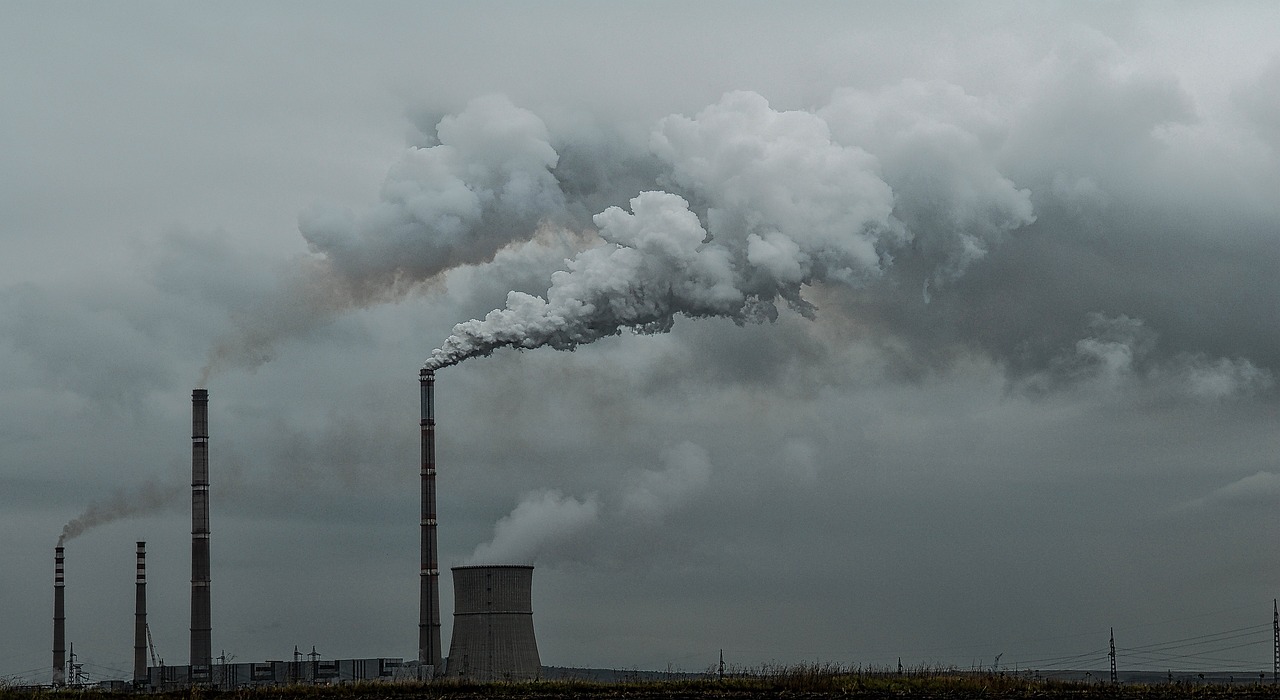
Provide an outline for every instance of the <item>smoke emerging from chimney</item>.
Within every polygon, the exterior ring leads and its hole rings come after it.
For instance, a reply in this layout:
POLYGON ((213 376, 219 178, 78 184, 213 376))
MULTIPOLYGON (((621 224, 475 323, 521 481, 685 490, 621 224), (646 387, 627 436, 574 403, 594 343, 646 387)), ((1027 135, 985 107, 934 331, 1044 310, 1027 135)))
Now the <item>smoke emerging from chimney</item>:
POLYGON ((386 175, 377 203, 357 211, 318 206, 299 215, 299 228, 312 253, 289 266, 275 291, 232 313, 233 330, 216 341, 199 383, 226 366, 253 368, 272 359, 279 341, 311 334, 346 311, 392 300, 435 283, 449 269, 488 263, 503 248, 533 239, 540 230, 598 231, 601 244, 578 251, 551 283, 545 297, 513 292, 502 309, 459 326, 425 364, 433 370, 502 347, 570 349, 625 330, 649 333, 668 331, 677 316, 730 318, 741 324, 775 319, 779 303, 810 315, 814 309, 800 294, 804 286, 829 281, 860 287, 881 277, 903 246, 914 245, 929 255, 939 283, 959 276, 1006 232, 1034 221, 1029 195, 999 173, 984 145, 1001 127, 1000 118, 969 105, 964 95, 943 97, 965 103, 958 123, 947 123, 934 113, 902 111, 902 103, 938 101, 927 87, 882 95, 842 92, 823 109, 779 111, 754 92, 732 92, 692 117, 674 114, 656 122, 644 144, 618 131, 566 128, 556 135, 540 117, 500 96, 481 97, 439 120, 426 145, 411 147, 386 175), (953 165, 957 151, 964 155, 964 167, 953 165))
POLYGON ((134 493, 117 492, 108 500, 91 502, 81 514, 67 523, 58 539, 58 546, 62 546, 65 542, 75 538, 96 527, 126 518, 160 511, 176 503, 183 490, 183 486, 176 484, 160 484, 152 482, 144 485, 134 493))
MULTIPOLYGON (((731 93, 693 118, 675 115, 660 121, 651 137, 650 149, 670 168, 665 180, 694 200, 666 190, 644 192, 630 200, 630 211, 611 206, 593 218, 604 244, 587 250, 568 262, 568 269, 554 274, 546 298, 511 291, 503 308, 459 325, 425 363, 426 368, 440 368, 505 347, 528 349, 548 346, 565 351, 619 332, 658 333, 670 330, 676 316, 728 318, 742 325, 776 319, 779 302, 811 317, 815 308, 801 297, 804 286, 831 282, 859 287, 880 278, 892 261, 892 251, 912 241, 907 228, 895 214, 895 192, 882 176, 880 161, 858 146, 838 143, 823 115, 802 111, 775 111, 759 94, 731 93), (701 218, 689 201, 706 204, 701 218)), ((1028 193, 1000 178, 1005 187, 978 205, 992 213, 979 224, 997 230, 1012 229, 1033 221, 1028 193)), ((938 268, 948 267, 952 278, 970 261, 982 258, 983 244, 964 222, 947 230, 963 239, 954 246, 939 246, 938 268)))

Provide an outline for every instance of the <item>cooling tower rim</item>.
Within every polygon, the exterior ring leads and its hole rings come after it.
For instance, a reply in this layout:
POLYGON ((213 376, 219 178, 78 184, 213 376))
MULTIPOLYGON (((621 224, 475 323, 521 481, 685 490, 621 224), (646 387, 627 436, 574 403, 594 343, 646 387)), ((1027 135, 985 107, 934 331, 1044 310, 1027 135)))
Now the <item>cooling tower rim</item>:
POLYGON ((451 567, 451 571, 474 569, 527 569, 531 570, 535 568, 533 564, 470 564, 451 567))

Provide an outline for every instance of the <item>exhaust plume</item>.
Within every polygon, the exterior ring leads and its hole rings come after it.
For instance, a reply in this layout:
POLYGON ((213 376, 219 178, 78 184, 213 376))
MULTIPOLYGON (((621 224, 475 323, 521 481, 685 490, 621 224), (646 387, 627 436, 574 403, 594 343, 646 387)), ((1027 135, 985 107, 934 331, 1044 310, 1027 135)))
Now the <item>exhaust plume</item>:
POLYGON ((641 470, 625 475, 615 492, 602 495, 592 493, 580 498, 554 490, 538 490, 525 494, 518 505, 495 525, 492 539, 478 546, 467 561, 467 565, 506 563, 532 563, 541 557, 561 558, 571 553, 580 556, 589 554, 591 544, 579 540, 582 533, 590 529, 595 539, 603 527, 617 537, 629 531, 640 532, 659 526, 667 515, 687 506, 710 486, 712 466, 706 449, 688 441, 666 448, 660 455, 661 470, 641 470))
POLYGON ((435 145, 410 148, 386 176, 377 205, 358 212, 331 207, 316 207, 299 215, 299 228, 313 255, 294 262, 281 281, 281 288, 233 316, 234 331, 215 342, 198 383, 205 387, 211 374, 226 366, 255 368, 271 360, 279 340, 303 336, 333 322, 343 312, 400 298, 444 271, 459 265, 485 263, 507 244, 532 238, 541 222, 566 218, 565 196, 553 171, 559 160, 542 119, 499 95, 474 99, 459 114, 442 117, 430 139, 435 145))
MULTIPOLYGON (((512 291, 503 308, 454 327, 452 334, 424 363, 433 370, 505 347, 528 349, 547 346, 566 351, 627 329, 644 334, 669 331, 676 316, 728 318, 740 324, 776 319, 779 301, 809 317, 815 308, 800 295, 804 286, 829 282, 861 287, 879 278, 891 263, 893 251, 911 242, 911 233, 896 214, 894 189, 882 178, 879 160, 860 147, 838 143, 823 115, 804 111, 776 111, 755 92, 731 93, 693 118, 676 115, 660 120, 651 137, 650 149, 669 169, 663 180, 688 198, 670 191, 645 191, 630 201, 631 212, 610 206, 593 219, 605 244, 582 252, 552 277, 546 298, 512 291), (706 212, 701 219, 691 202, 706 212)), ((1007 230, 1032 221, 1028 195, 1004 180, 989 198, 983 191, 973 195, 1007 230)), ((949 246, 931 246, 940 250, 938 264, 959 272, 963 267, 949 246)), ((936 235, 958 236, 959 246, 972 238, 969 223, 961 222, 936 235)), ((919 197, 921 208, 938 198, 919 197)))
POLYGON ((164 485, 153 483, 148 483, 132 494, 117 491, 109 500, 91 502, 84 512, 66 524, 58 540, 58 546, 96 527, 125 518, 158 511, 173 504, 177 500, 183 489, 182 485, 164 485))
POLYGON ((547 346, 564 351, 628 329, 644 334, 670 331, 677 313, 692 317, 727 317, 741 324, 776 319, 779 298, 805 314, 813 311, 800 295, 800 286, 824 279, 862 280, 877 276, 881 266, 881 238, 899 233, 892 216, 892 193, 875 172, 875 160, 862 150, 833 143, 824 121, 808 112, 776 112, 757 94, 735 92, 701 113, 696 120, 673 116, 660 122, 651 139, 652 150, 671 167, 671 180, 707 200, 708 231, 685 198, 667 191, 644 191, 630 201, 631 213, 613 206, 593 217, 605 244, 582 252, 552 278, 546 299, 519 292, 509 293, 505 308, 459 325, 425 365, 437 369, 505 346, 526 349, 547 346))

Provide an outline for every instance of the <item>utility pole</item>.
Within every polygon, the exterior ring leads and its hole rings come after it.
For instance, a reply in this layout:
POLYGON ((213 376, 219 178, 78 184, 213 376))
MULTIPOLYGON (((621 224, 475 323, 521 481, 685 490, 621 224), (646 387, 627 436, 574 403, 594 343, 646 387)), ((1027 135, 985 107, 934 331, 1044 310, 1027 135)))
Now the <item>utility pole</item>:
POLYGON ((1112 684, 1117 684, 1116 650, 1114 640, 1114 628, 1111 628, 1110 645, 1110 650, 1109 654, 1110 658, 1110 680, 1112 684))

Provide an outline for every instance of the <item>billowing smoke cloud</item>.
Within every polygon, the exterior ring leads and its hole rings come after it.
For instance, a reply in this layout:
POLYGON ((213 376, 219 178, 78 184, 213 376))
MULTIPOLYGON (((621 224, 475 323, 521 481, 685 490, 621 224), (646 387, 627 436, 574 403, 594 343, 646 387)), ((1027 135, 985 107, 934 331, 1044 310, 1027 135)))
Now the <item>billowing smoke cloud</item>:
POLYGON ((847 89, 836 91, 830 104, 819 111, 837 139, 845 143, 857 143, 877 156, 885 182, 894 189, 894 213, 911 233, 913 246, 931 262, 923 293, 927 303, 930 288, 952 282, 1001 243, 1007 233, 1035 221, 1029 189, 1017 187, 999 168, 996 155, 1008 129, 1004 113, 993 104, 968 94, 954 84, 909 80, 878 92, 847 89))
POLYGON ((411 149, 386 177, 378 206, 359 213, 321 208, 303 214, 299 228, 314 252, 323 255, 359 299, 398 292, 459 264, 486 262, 506 243, 532 234, 540 220, 562 213, 566 201, 552 170, 559 160, 543 121, 531 112, 513 105, 503 96, 474 99, 460 114, 443 117, 437 126, 438 145, 411 149))
POLYGON ((58 539, 58 546, 98 526, 126 518, 159 511, 175 503, 184 490, 181 484, 165 484, 149 483, 132 493, 116 492, 110 499, 92 502, 81 514, 67 523, 58 539))
POLYGON ((604 495, 592 494, 578 498, 553 490, 539 490, 526 494, 512 512, 497 523, 492 540, 478 546, 469 559, 469 564, 530 563, 541 557, 556 556, 582 557, 590 555, 588 542, 576 539, 590 529, 608 528, 615 533, 631 529, 660 526, 667 515, 686 506, 710 484, 712 468, 706 449, 685 441, 662 452, 662 470, 640 470, 626 476, 617 492, 604 495), (571 552, 578 544, 583 551, 571 552))
MULTIPOLYGON (((733 92, 692 116, 675 114, 656 121, 646 141, 573 121, 558 132, 537 116, 500 96, 482 97, 444 119, 388 173, 378 204, 358 212, 318 208, 301 215, 300 228, 313 254, 295 268, 277 293, 263 297, 235 317, 236 332, 218 343, 206 372, 226 363, 252 367, 270 359, 279 338, 303 336, 348 309, 399 297, 463 266, 478 266, 475 276, 510 274, 489 264, 501 250, 516 251, 539 232, 566 231, 576 245, 550 279, 545 259, 523 270, 501 307, 457 326, 424 363, 438 369, 503 347, 569 349, 626 331, 662 334, 681 316, 727 318, 739 324, 770 322, 785 308, 816 319, 815 298, 852 321, 863 337, 888 350, 891 372, 914 377, 973 351, 989 355, 1017 379, 1047 386, 1068 377, 1087 378, 1112 361, 1123 372, 1127 344, 1071 334, 1086 313, 1104 308, 1111 317, 1144 318, 1160 328, 1164 342, 1139 362, 1142 376, 1180 374, 1191 396, 1222 396, 1267 388, 1276 348, 1244 311, 1214 314, 1243 295, 1256 307, 1267 295, 1228 284, 1222 271, 1238 264, 1194 251, 1194 233, 1126 214, 1120 204, 1159 208, 1158 182, 1186 152, 1178 143, 1198 118, 1185 93, 1167 76, 1134 65, 1112 44, 1088 34, 1066 42, 1032 71, 1024 100, 979 97, 946 82, 908 80, 876 90, 840 89, 816 110, 779 110, 754 92, 733 92), (1059 113, 1100 101, 1123 117, 1104 135, 1091 112, 1064 122, 1059 113), (1175 304, 1165 304, 1168 271, 1189 264, 1200 270, 1175 304), (1125 154, 1127 171, 1110 166, 1117 149, 1125 154), (1140 270, 1136 285, 1120 270, 1140 270), (1213 314, 1214 324, 1191 323, 1213 314)), ((1233 256, 1248 249, 1249 274, 1257 278, 1277 254, 1243 234, 1224 243, 1233 256)))
POLYGON ((436 126, 435 145, 410 148, 386 176, 377 205, 358 212, 321 206, 300 214, 299 227, 314 256, 301 259, 283 275, 278 291, 235 313, 233 332, 219 340, 211 352, 199 384, 205 385, 210 374, 224 366, 257 367, 273 358, 275 345, 284 338, 299 337, 329 323, 344 311, 398 298, 457 265, 484 263, 510 242, 530 239, 543 221, 562 222, 566 217, 566 199, 553 172, 559 160, 542 119, 498 95, 474 99, 460 113, 443 117, 436 126))
POLYGON ((547 548, 555 545, 598 520, 600 506, 595 496, 589 496, 580 500, 553 490, 541 490, 526 495, 510 514, 502 518, 495 526, 493 540, 479 546, 472 555, 469 563, 530 563, 547 548))
MULTIPOLYGON (((605 244, 583 252, 552 278, 546 299, 513 291, 504 308, 458 326, 425 365, 435 369, 503 347, 569 349, 627 329, 647 334, 671 329, 675 315, 724 317, 742 323, 775 319, 779 300, 809 316, 814 308, 800 296, 803 286, 828 281, 860 286, 879 278, 892 258, 892 250, 911 241, 910 231, 894 216, 894 190, 882 179, 878 160, 859 147, 838 143, 822 116, 804 111, 776 111, 757 93, 731 93, 693 118, 674 115, 660 121, 652 136, 651 149, 670 169, 666 180, 704 205, 706 227, 685 198, 666 191, 645 192, 631 200, 631 213, 614 206, 593 217, 605 244)), ((959 236, 959 244, 944 247, 947 267, 956 275, 984 250, 970 230, 1006 230, 1032 220, 1026 194, 1015 191, 1006 179, 997 178, 997 187, 951 194, 955 222, 934 237, 959 236)))

